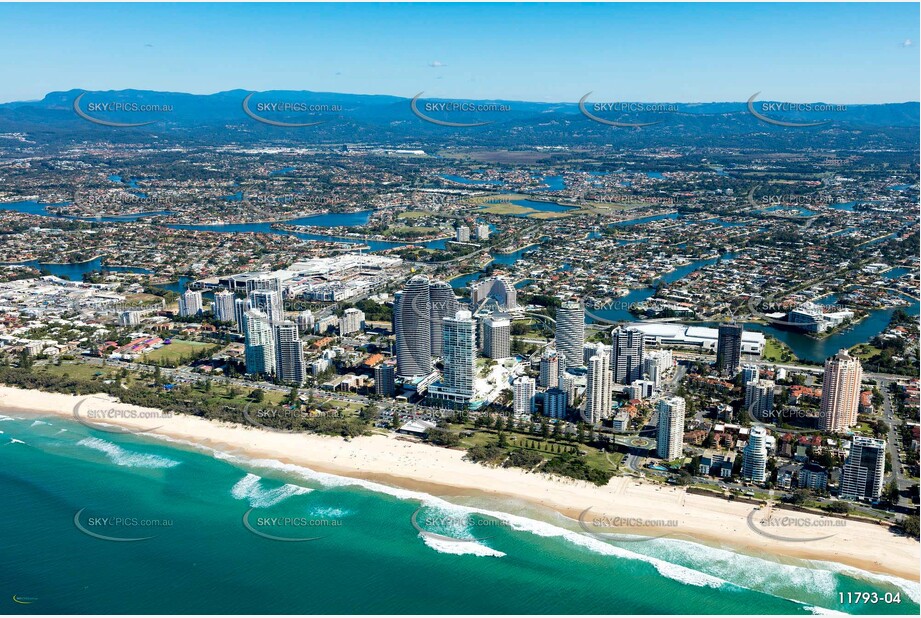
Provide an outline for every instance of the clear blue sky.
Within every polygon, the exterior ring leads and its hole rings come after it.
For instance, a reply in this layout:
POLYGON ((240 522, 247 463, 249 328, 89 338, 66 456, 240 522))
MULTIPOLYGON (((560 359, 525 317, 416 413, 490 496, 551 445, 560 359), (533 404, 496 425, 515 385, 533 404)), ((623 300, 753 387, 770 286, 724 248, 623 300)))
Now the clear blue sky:
POLYGON ((915 101, 919 99, 919 4, 629 4, 99 4, 0 4, 0 101, 38 99, 49 91, 70 89, 105 90, 130 88, 206 93, 239 88, 254 90, 287 89, 412 96, 421 90, 432 97, 574 102, 591 90, 593 100, 706 102, 745 100, 757 90, 768 100, 864 103, 915 101))

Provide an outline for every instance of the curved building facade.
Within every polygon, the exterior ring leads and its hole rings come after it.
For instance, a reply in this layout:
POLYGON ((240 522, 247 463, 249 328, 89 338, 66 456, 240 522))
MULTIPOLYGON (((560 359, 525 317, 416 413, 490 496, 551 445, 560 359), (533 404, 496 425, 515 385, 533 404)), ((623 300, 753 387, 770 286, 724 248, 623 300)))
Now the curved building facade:
POLYGON ((402 291, 396 293, 394 304, 394 329, 398 376, 405 378, 410 378, 426 376, 432 372, 431 331, 429 287, 429 279, 421 274, 411 278, 405 285, 402 291))

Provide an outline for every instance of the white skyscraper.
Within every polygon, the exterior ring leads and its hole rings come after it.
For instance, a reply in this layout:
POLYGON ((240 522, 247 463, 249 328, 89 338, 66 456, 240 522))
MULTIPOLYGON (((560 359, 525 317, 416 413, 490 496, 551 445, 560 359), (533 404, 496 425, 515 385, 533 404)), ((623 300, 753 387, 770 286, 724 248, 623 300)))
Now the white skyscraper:
POLYGON ((843 467, 839 497, 843 499, 856 499, 877 500, 881 496, 885 471, 886 447, 886 441, 862 436, 854 436, 849 454, 843 467))
POLYGON ((676 397, 665 397, 659 400, 657 408, 658 412, 657 439, 657 455, 668 462, 682 457, 685 413, 686 404, 684 398, 676 397))
POLYGON ((477 240, 481 241, 488 240, 490 233, 490 229, 489 225, 485 224, 478 224, 476 227, 476 234, 477 240))
POLYGON ((652 350, 644 353, 643 364, 643 373, 646 378, 654 383, 655 388, 659 388, 665 374, 671 369, 674 364, 672 350, 652 350))
POLYGON ((235 322, 235 316, 234 293, 225 290, 214 293, 214 300, 213 307, 216 320, 224 322, 235 322))
POLYGON ((315 323, 315 318, 312 312, 308 309, 297 315, 297 323, 300 334, 309 334, 314 331, 315 323))
POLYGON ((510 348, 511 323, 508 317, 502 316, 491 316, 484 319, 483 332, 483 355, 489 358, 496 359, 506 358, 511 355, 510 348))
POLYGON ((403 290, 395 294, 394 305, 394 329, 398 376, 406 378, 417 378, 427 376, 432 373, 432 360, 429 279, 423 275, 416 275, 405 284, 403 290))
POLYGON ((584 343, 584 308, 579 301, 565 301, 556 312, 556 348, 558 352, 564 355, 568 366, 579 366, 582 362, 582 351, 584 343))
POLYGON ((750 480, 755 483, 764 483, 766 479, 767 452, 766 443, 767 432, 765 428, 761 426, 756 426, 751 428, 748 441, 743 451, 743 457, 742 478, 750 480))
POLYGON ((249 303, 251 308, 262 312, 274 323, 280 322, 284 320, 284 312, 281 297, 279 293, 275 291, 267 289, 257 289, 248 294, 249 303))
POLYGON ((187 289, 179 298, 179 313, 180 317, 189 317, 199 315, 203 312, 203 303, 201 291, 187 289))
POLYGON ((339 322, 339 326, 340 334, 344 336, 363 330, 365 326, 365 315, 363 311, 353 307, 345 310, 339 322))
POLYGON ((585 419, 592 423, 596 423, 607 417, 611 411, 612 399, 612 385, 610 367, 610 349, 599 342, 595 348, 595 353, 589 360, 588 364, 587 385, 585 393, 585 419))
POLYGON ((471 293, 471 304, 476 309, 485 299, 492 299, 501 310, 512 310, 517 308, 517 293, 512 282, 505 276, 500 275, 478 281, 470 285, 471 293))
POLYGON ((444 318, 442 329, 442 354, 444 362, 444 369, 442 379, 429 387, 429 393, 432 397, 460 404, 469 403, 474 394, 474 381, 476 373, 476 361, 475 322, 470 311, 461 310, 453 317, 444 318))
POLYGON ((742 385, 744 386, 751 382, 759 379, 760 375, 758 366, 753 364, 742 364, 742 385))
POLYGON ((275 354, 276 376, 281 383, 302 385, 307 378, 307 370, 304 357, 303 343, 299 337, 297 325, 291 321, 285 321, 274 326, 274 340, 275 354))
POLYGON ((753 419, 767 422, 771 422, 773 414, 774 402, 774 393, 775 385, 774 381, 765 379, 758 379, 745 384, 745 408, 753 419))
POLYGON ((841 433, 856 424, 862 377, 862 367, 859 358, 850 356, 846 350, 842 349, 834 356, 826 360, 823 380, 819 422, 820 428, 824 431, 841 433))
POLYGON ((513 409, 515 414, 529 414, 534 412, 535 404, 535 382, 532 378, 525 376, 519 376, 513 383, 513 409))
POLYGON ((470 228, 465 225, 459 225, 456 229, 456 240, 459 242, 470 242, 470 228))
POLYGON ((554 351, 547 349, 541 357, 540 364, 540 372, 539 383, 541 387, 549 389, 558 387, 561 372, 559 367, 560 356, 554 351))
POLYGON ((270 318, 264 313, 253 308, 244 314, 245 358, 247 374, 275 375, 276 370, 276 359, 275 354, 274 335, 270 318))
POLYGON ((442 357, 442 327, 444 319, 455 316, 460 306, 453 289, 448 282, 437 280, 431 280, 428 287, 429 297, 429 317, 431 353, 432 357, 442 357))

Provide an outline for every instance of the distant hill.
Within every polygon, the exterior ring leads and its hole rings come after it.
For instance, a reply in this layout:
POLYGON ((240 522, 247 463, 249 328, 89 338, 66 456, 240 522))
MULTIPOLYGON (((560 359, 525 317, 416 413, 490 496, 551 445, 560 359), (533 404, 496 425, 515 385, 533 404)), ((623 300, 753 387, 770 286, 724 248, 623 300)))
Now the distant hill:
POLYGON ((803 112, 774 111, 769 101, 757 100, 755 109, 770 118, 797 123, 826 122, 816 127, 786 127, 764 122, 749 113, 746 102, 664 103, 666 111, 617 113, 598 110, 590 99, 585 104, 587 111, 602 119, 633 124, 657 122, 643 127, 615 127, 592 120, 582 113, 577 103, 547 103, 512 101, 452 101, 421 98, 416 105, 420 113, 439 122, 490 123, 474 127, 448 127, 421 119, 411 109, 411 97, 295 91, 273 91, 254 94, 249 101, 250 112, 270 122, 262 123, 244 112, 243 101, 251 92, 234 90, 207 95, 136 90, 88 92, 77 89, 50 93, 39 101, 0 103, 0 133, 25 132, 46 143, 91 139, 101 134, 114 141, 144 139, 217 144, 275 142, 332 143, 374 143, 406 146, 440 144, 475 145, 512 148, 542 146, 610 145, 617 147, 691 146, 712 147, 857 149, 862 148, 892 148, 916 150, 919 136, 919 102, 847 106, 846 110, 803 112), (505 111, 439 112, 436 103, 505 106, 505 111), (74 101, 82 94, 79 107, 87 116, 109 122, 150 124, 133 128, 103 126, 84 118, 74 111, 74 101), (337 106, 332 112, 273 111, 272 104, 284 104, 290 107, 337 106), (323 122, 315 126, 293 128, 270 123, 323 122), (106 111, 101 105, 135 107, 138 111, 106 111), (169 112, 141 111, 144 105, 169 106, 169 112))

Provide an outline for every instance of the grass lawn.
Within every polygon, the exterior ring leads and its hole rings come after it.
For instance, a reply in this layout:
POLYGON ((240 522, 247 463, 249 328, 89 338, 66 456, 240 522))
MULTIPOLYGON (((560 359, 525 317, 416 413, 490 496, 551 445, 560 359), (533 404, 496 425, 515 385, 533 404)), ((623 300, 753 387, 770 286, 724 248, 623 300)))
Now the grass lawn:
POLYGON ((850 349, 850 353, 864 361, 868 360, 881 352, 880 348, 867 344, 858 344, 850 349))
POLYGON ((158 363, 162 361, 173 362, 177 362, 183 357, 188 357, 197 352, 209 347, 218 347, 205 343, 173 339, 171 344, 162 347, 146 354, 141 357, 140 362, 142 363, 151 362, 158 363))
POLYGON ((773 337, 767 337, 764 350, 762 355, 762 359, 767 361, 776 362, 788 362, 798 360, 789 347, 773 337), (784 361, 784 355, 785 351, 789 356, 787 361, 784 361))
POLYGON ((408 211, 398 214, 397 219, 416 219, 429 217, 434 215, 432 213, 424 211, 408 211))

